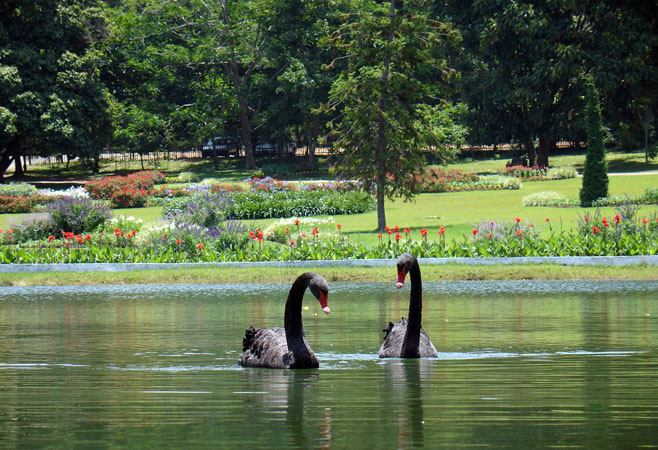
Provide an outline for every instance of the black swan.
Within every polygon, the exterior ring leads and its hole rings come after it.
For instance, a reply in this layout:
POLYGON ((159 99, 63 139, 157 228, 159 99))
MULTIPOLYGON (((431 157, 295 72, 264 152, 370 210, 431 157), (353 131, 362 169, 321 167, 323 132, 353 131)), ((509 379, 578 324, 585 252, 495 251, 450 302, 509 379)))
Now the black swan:
POLYGON ((379 358, 405 358, 438 357, 436 349, 423 329, 421 324, 422 310, 422 283, 420 269, 417 259, 409 253, 403 253, 397 261, 398 280, 396 284, 396 288, 402 288, 408 272, 411 283, 408 319, 403 318, 395 323, 389 322, 388 327, 382 330, 386 333, 379 351, 379 358))
POLYGON ((306 341, 302 323, 302 300, 307 287, 319 301, 324 313, 329 314, 331 309, 327 306, 328 286, 326 280, 316 273, 308 272, 299 276, 294 282, 289 292, 285 308, 284 327, 277 327, 270 329, 255 329, 252 325, 247 329, 243 338, 243 352, 240 357, 240 365, 247 367, 282 368, 296 369, 301 368, 318 368, 319 364, 315 355, 306 341))

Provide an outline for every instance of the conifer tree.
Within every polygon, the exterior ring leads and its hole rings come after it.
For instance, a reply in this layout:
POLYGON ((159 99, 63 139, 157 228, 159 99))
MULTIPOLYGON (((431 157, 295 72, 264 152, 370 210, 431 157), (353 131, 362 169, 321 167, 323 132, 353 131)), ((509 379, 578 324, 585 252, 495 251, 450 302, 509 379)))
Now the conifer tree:
POLYGON ((603 141, 603 128, 600 104, 598 91, 595 86, 593 80, 590 75, 586 82, 587 87, 586 96, 585 116, 587 139, 587 151, 583 174, 582 188, 580 192, 580 200, 583 207, 590 207, 594 201, 608 195, 608 187, 607 164, 605 157, 605 151, 603 141))

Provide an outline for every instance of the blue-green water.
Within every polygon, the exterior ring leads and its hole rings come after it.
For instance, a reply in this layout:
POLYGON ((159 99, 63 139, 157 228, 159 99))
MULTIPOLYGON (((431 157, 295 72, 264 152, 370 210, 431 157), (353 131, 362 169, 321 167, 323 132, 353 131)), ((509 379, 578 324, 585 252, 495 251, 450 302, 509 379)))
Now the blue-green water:
POLYGON ((268 327, 281 325, 288 285, 135 286, 0 288, 0 448, 408 448, 413 447, 446 448, 474 447, 521 448, 567 447, 606 448, 658 447, 658 282, 537 282, 493 282, 424 283, 424 326, 440 354, 433 360, 380 360, 377 356, 384 325, 406 314, 409 290, 395 290, 393 283, 361 284, 330 283, 331 315, 325 316, 309 293, 305 299, 304 323, 308 340, 320 360, 320 369, 297 371, 244 368, 237 366, 244 329, 251 324, 268 327))

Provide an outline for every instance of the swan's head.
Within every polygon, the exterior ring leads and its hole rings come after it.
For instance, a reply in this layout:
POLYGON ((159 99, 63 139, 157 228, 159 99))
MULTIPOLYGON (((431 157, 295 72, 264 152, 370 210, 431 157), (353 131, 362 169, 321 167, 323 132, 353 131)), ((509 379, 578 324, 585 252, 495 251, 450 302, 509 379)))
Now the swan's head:
POLYGON ((414 263, 415 257, 408 253, 404 253, 400 255, 397 261, 397 267, 398 279, 396 284, 396 288, 402 288, 404 285, 405 279, 410 267, 414 263))
POLYGON ((324 313, 329 315, 330 311, 327 303, 328 299, 328 285, 325 279, 321 276, 316 274, 311 280, 309 284, 309 288, 310 290, 319 302, 324 313))

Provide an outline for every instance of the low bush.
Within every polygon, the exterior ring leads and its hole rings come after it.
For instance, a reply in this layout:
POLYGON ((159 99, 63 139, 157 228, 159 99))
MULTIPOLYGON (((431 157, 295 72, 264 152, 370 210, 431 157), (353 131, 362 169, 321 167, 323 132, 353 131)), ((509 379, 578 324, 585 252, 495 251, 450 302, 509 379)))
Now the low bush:
POLYGON ((40 198, 37 194, 28 196, 22 195, 11 196, 0 195, 0 214, 23 213, 27 213, 33 211, 36 205, 39 203, 40 198))
POLYGON ((93 199, 110 200, 115 207, 140 207, 146 204, 148 197, 151 193, 155 184, 164 182, 166 178, 163 173, 152 171, 142 171, 133 173, 127 176, 113 176, 87 182, 85 188, 93 199))
POLYGON ((553 180, 568 179, 575 178, 578 174, 575 168, 566 166, 561 167, 556 167, 548 169, 546 173, 545 178, 549 180, 553 180))
POLYGON ((19 196, 28 197, 37 194, 37 188, 31 184, 25 183, 10 183, 6 184, 0 184, 0 196, 18 197, 19 196))
POLYGON ((643 197, 644 199, 644 203, 649 204, 658 204, 658 188, 647 188, 644 193, 643 197))
POLYGON ((111 216, 110 208, 103 203, 84 198, 63 197, 47 205, 45 210, 52 218, 54 224, 55 230, 79 234, 85 232, 89 233, 94 231, 105 223, 111 216))
POLYGON ((578 172, 572 167, 565 166, 561 167, 545 168, 518 166, 511 166, 500 171, 500 173, 526 181, 553 180, 576 178, 578 172))
POLYGON ((286 191, 282 192, 262 191, 236 193, 230 194, 234 204, 227 210, 230 217, 237 220, 302 216, 353 214, 365 212, 374 209, 375 205, 374 197, 370 194, 362 191, 349 191, 345 192, 316 190, 318 191, 286 191))
POLYGON ((581 204, 576 200, 571 200, 559 193, 551 191, 544 191, 531 194, 522 198, 522 202, 523 206, 534 207, 561 207, 578 206, 581 204))
POLYGON ((168 219, 176 223, 196 225, 209 229, 216 229, 220 227, 228 217, 228 212, 233 204, 233 202, 229 195, 223 192, 212 193, 207 191, 187 198, 181 198, 174 201, 170 202, 163 207, 163 216, 168 219))
POLYGON ((178 182, 183 183, 193 183, 198 182, 200 181, 200 177, 196 173, 192 172, 181 172, 178 177, 178 182))

